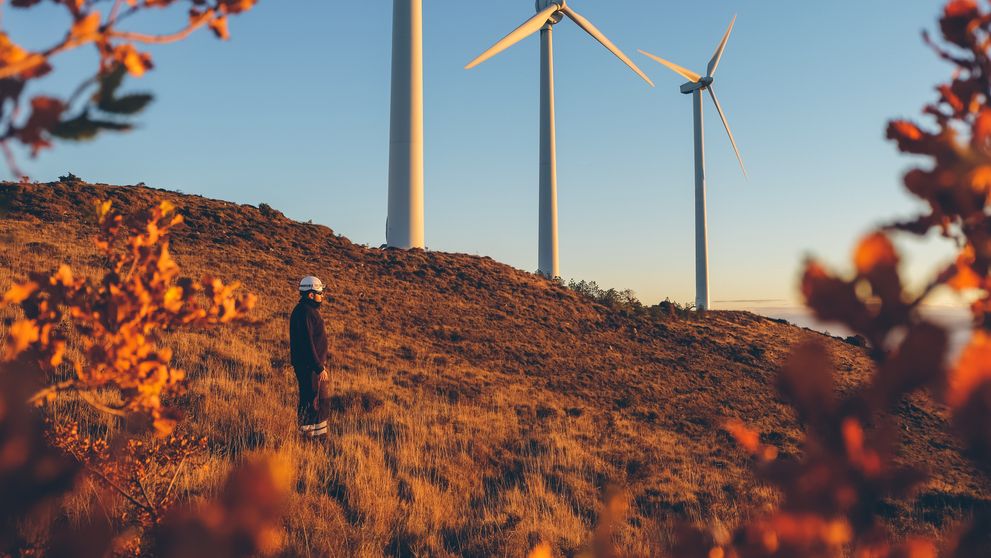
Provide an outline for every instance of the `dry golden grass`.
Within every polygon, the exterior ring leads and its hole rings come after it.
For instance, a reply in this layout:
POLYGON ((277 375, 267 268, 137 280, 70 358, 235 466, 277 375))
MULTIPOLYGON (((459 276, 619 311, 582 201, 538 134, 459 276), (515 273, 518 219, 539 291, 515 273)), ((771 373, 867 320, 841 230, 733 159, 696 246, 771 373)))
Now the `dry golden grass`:
MULTIPOLYGON (((551 543, 557 554, 574 555, 588 543, 607 487, 620 486, 630 496, 630 513, 616 534, 618 545, 636 556, 657 555, 679 520, 714 526, 730 525, 776 502, 777 495, 753 477, 746 458, 719 427, 722 418, 739 417, 761 430, 786 458, 797 453, 800 434, 792 411, 774 395, 773 378, 790 347, 814 333, 747 314, 714 312, 701 319, 652 320, 611 311, 550 282, 482 258, 445 254, 362 249, 324 228, 259 214, 254 208, 145 189, 52 184, 20 187, 9 192, 0 213, 0 292, 30 269, 46 269, 65 261, 79 272, 97 277, 100 267, 84 224, 88 201, 105 196, 135 206, 165 195, 185 212, 188 225, 174 238, 173 251, 186 276, 214 273, 226 280, 239 279, 260 298, 254 327, 165 335, 179 365, 189 373, 188 390, 177 399, 186 416, 180 432, 209 438, 208 449, 184 470, 175 489, 186 499, 213 495, 233 462, 258 449, 277 452, 294 465, 296 482, 285 524, 288 534, 286 556, 519 556, 542 540, 551 543), (330 284, 334 296, 324 310, 333 349, 334 410, 328 442, 316 443, 298 437, 294 418, 296 379, 288 366, 287 317, 295 301, 294 280, 314 273, 330 284)), ((912 425, 903 445, 906 455, 929 454, 943 465, 925 491, 932 497, 911 509, 893 509, 890 520, 902 531, 938 531, 973 502, 988 498, 988 490, 944 434, 941 410, 919 398, 902 406, 912 425)), ((125 503, 87 481, 53 513, 54 525, 96 509, 112 518, 125 503)), ((94 436, 115 433, 121 424, 66 396, 47 411, 53 420, 74 420, 94 436)), ((863 381, 869 362, 861 350, 830 338, 826 341, 845 373, 840 390, 863 381)), ((0 313, 0 336, 13 312, 0 313)))

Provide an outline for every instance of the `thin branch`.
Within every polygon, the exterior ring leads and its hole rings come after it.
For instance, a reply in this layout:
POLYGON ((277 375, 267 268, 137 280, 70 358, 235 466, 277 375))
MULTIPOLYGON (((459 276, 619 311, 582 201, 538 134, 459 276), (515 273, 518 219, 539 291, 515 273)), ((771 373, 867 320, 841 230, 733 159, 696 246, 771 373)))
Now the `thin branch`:
MULTIPOLYGON (((44 400, 51 396, 63 391, 68 391, 76 388, 76 383, 75 379, 69 379, 44 388, 38 391, 28 399, 28 405, 37 405, 44 400)), ((3 142, 3 145, 6 149, 6 142, 3 142)))
POLYGON ((98 77, 96 76, 92 76, 80 84, 72 94, 67 101, 66 104, 67 107, 71 107, 78 98, 88 87, 96 83, 97 83, 98 77))
MULTIPOLYGON (((136 506, 142 509, 147 509, 147 506, 139 501, 129 493, 98 470, 97 470, 87 465, 85 467, 86 471, 97 476, 115 490, 136 506)), ((148 509, 149 513, 153 510, 148 509)))
POLYGON ((135 473, 134 479, 136 483, 140 489, 142 494, 144 498, 147 503, 147 510, 151 515, 153 520, 157 522, 157 515, 156 510, 143 483, 141 481, 140 476, 135 473))
POLYGON ((17 179, 24 175, 17 163, 16 158, 11 150, 7 139, 0 140, 0 151, 1 149, 8 166, 17 179))
POLYGON ((122 409, 108 406, 95 400, 93 391, 89 390, 78 390, 81 399, 97 410, 119 417, 126 417, 127 413, 122 409))
POLYGON ((115 0, 112 8, 108 17, 106 25, 108 27, 112 26, 115 22, 119 11, 123 4, 124 0, 115 0))
POLYGON ((139 12, 141 8, 139 5, 134 5, 136 6, 131 7, 120 14, 115 21, 114 20, 110 26, 115 25, 139 12))
MULTIPOLYGON (((0 79, 12 77, 41 65, 54 55, 64 51, 69 50, 104 37, 149 44, 166 44, 183 40, 214 16, 215 12, 211 9, 192 19, 187 27, 175 33, 168 35, 152 35, 132 32, 116 31, 109 27, 102 32, 98 31, 90 34, 74 37, 70 34, 60 43, 40 53, 31 53, 20 61, 0 67, 0 79)), ((120 17, 134 13, 133 9, 125 12, 120 17)))
POLYGON ((186 460, 185 454, 180 461, 172 478, 166 490, 158 504, 159 508, 163 505, 169 496, 176 482, 180 472, 186 460))
POLYGON ((88 482, 100 507, 103 512, 106 519, 108 525, 112 525, 112 521, 110 515, 97 487, 95 482, 91 479, 87 479, 88 482))
POLYGON ((76 379, 69 379, 44 388, 38 391, 28 399, 28 405, 37 405, 46 399, 61 392, 72 391, 76 391, 82 400, 97 410, 105 413, 120 417, 126 417, 127 413, 122 409, 109 406, 99 402, 95 399, 93 390, 87 389, 80 389, 77 383, 76 379))
POLYGON ((106 35, 111 38, 115 38, 123 40, 148 44, 166 44, 180 41, 184 39, 206 23, 214 14, 213 10, 209 10, 191 20, 189 25, 182 30, 172 34, 166 35, 152 35, 140 33, 108 30, 106 35))

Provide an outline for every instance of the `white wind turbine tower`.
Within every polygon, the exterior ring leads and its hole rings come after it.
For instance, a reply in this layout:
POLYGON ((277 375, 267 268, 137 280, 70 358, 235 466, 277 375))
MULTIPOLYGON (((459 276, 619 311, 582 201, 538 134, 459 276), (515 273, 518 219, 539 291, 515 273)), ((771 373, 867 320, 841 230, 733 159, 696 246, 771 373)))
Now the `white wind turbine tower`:
POLYGON ((735 15, 708 65, 705 77, 659 57, 641 50, 639 52, 662 64, 690 81, 680 86, 682 94, 693 94, 695 165, 696 227, 696 308, 700 310, 710 309, 710 301, 708 279, 708 257, 705 168, 704 151, 703 106, 702 91, 708 91, 728 135, 745 178, 747 173, 741 156, 724 113, 713 89, 714 74, 722 56, 737 17, 735 15))
POLYGON ((568 6, 565 0, 536 0, 537 14, 498 42, 467 65, 465 69, 471 69, 539 30, 541 34, 540 121, 539 221, 538 272, 546 276, 559 278, 556 153, 552 27, 566 16, 609 50, 652 86, 652 82, 636 65, 591 23, 568 6))
POLYGON ((388 201, 388 215, 386 229, 386 244, 391 247, 406 249, 424 247, 423 95, 422 0, 394 0, 392 57, 390 151, 388 201))

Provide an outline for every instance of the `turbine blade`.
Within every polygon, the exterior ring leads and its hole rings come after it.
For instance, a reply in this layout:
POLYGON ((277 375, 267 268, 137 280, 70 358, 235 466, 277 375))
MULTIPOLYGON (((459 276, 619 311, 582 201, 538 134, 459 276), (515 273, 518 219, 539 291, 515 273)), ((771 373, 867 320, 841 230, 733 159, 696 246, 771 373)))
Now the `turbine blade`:
POLYGON ((465 67, 465 69, 471 69, 508 48, 514 44, 538 31, 545 25, 552 15, 561 8, 556 4, 550 4, 552 5, 535 15, 483 53, 476 58, 465 67))
POLYGON ((734 15, 729 26, 715 52, 708 65, 707 72, 707 77, 712 77, 714 74, 722 56, 736 20, 736 15, 734 15))
POLYGON ((609 50, 629 67, 652 87, 655 85, 640 68, 600 31, 589 21, 573 10, 565 5, 562 10, 565 14, 581 28, 609 50))
POLYGON ((710 86, 706 88, 708 90, 724 126, 728 135, 745 178, 748 178, 747 172, 742 158, 727 120, 720 104, 714 92, 714 89, 710 86))
POLYGON ((671 62, 642 50, 637 49, 640 53, 651 58, 661 64, 667 67, 678 74, 692 82, 698 82, 702 77, 698 74, 671 62))

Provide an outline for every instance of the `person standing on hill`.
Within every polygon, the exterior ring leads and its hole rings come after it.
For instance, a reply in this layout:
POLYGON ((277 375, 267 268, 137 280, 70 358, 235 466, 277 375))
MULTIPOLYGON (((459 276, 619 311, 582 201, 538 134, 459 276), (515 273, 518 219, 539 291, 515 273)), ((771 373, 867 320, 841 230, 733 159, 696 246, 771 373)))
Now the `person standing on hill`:
POLYGON ((328 343, 324 322, 319 312, 320 306, 324 299, 324 285, 317 277, 307 276, 302 279, 299 285, 300 299, 291 314, 289 326, 291 362, 298 380, 299 392, 299 402, 297 408, 297 415, 300 430, 304 437, 317 438, 325 436, 329 430, 326 418, 320 411, 320 393, 328 383, 328 375, 325 368, 328 351, 328 343))

